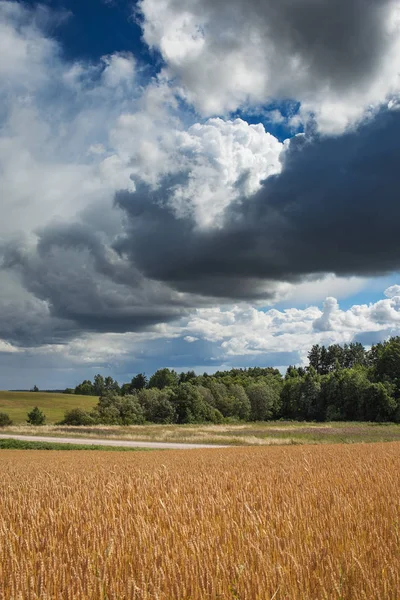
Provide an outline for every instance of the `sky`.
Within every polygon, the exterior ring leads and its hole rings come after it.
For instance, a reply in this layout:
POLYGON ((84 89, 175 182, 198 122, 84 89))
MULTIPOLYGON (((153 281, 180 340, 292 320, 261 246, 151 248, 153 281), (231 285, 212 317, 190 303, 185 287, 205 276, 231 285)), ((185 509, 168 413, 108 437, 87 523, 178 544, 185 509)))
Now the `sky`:
POLYGON ((63 389, 100 373, 128 382, 138 371, 150 375, 160 367, 210 372, 234 367, 303 365, 311 345, 360 341, 367 346, 400 333, 400 166, 400 0, 168 0, 62 0, 32 1, 0 0, 0 389, 63 389))

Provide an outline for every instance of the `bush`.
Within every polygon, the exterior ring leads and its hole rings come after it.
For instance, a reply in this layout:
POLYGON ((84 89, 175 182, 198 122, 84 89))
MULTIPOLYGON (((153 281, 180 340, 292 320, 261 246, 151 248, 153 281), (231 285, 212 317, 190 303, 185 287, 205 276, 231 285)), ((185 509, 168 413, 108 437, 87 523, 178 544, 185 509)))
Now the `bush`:
POLYGON ((27 416, 28 416, 27 423, 37 426, 43 425, 45 424, 46 418, 43 412, 37 407, 37 406, 33 408, 31 412, 29 412, 27 416))
POLYGON ((6 413, 0 413, 0 427, 4 427, 12 425, 13 423, 8 414, 6 413))
POLYGON ((60 425, 81 426, 86 426, 95 424, 95 419, 87 412, 79 408, 75 408, 70 410, 65 413, 63 421, 61 421, 60 425))
POLYGON ((175 422, 175 410, 170 400, 171 392, 169 388, 162 390, 155 388, 143 389, 138 393, 138 400, 143 409, 146 421, 150 422, 166 424, 175 422))
POLYGON ((107 393, 101 397, 93 413, 97 422, 102 424, 117 425, 128 425, 141 424, 145 422, 145 418, 144 411, 136 395, 117 396, 111 393, 107 393))
POLYGON ((212 423, 217 424, 221 424, 225 422, 226 420, 223 416, 219 410, 213 407, 209 407, 207 411, 207 420, 212 423))

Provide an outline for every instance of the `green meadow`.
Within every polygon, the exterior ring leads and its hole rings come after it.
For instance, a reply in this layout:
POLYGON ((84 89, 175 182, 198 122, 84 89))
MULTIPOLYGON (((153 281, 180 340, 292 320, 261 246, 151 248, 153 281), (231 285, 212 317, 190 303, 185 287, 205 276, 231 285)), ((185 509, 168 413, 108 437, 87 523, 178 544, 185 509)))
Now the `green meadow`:
POLYGON ((26 422, 27 418, 27 413, 37 406, 43 411, 46 416, 46 422, 50 424, 58 422, 62 420, 66 411, 76 408, 81 408, 88 411, 92 410, 98 401, 98 397, 92 396, 84 396, 55 393, 35 392, 16 392, 0 391, 0 412, 6 412, 15 424, 22 424, 26 422))

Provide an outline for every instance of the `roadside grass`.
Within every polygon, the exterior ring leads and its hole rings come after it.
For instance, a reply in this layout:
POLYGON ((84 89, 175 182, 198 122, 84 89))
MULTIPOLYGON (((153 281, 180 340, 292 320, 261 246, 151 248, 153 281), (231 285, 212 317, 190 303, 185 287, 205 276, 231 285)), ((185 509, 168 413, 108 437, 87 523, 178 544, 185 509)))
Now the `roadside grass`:
POLYGON ((62 420, 66 411, 76 408, 80 408, 89 411, 93 409, 98 401, 99 397, 40 392, 14 392, 0 391, 0 412, 7 413, 15 425, 26 424, 27 413, 37 406, 46 416, 47 423, 55 423, 62 420))
POLYGON ((1 428, 2 432, 23 435, 31 435, 61 437, 87 437, 95 439, 126 440, 167 442, 257 446, 266 445, 315 444, 333 443, 382 442, 400 441, 400 425, 392 423, 336 422, 323 423, 275 421, 277 422, 267 422, 209 425, 171 425, 101 426, 81 427, 49 425, 38 427, 23 425, 1 428))
POLYGON ((24 441, 13 439, 0 439, 0 450, 58 450, 80 450, 113 451, 123 452, 126 451, 130 452, 152 450, 148 448, 138 448, 118 447, 94 445, 76 444, 72 444, 52 442, 40 442, 24 441))

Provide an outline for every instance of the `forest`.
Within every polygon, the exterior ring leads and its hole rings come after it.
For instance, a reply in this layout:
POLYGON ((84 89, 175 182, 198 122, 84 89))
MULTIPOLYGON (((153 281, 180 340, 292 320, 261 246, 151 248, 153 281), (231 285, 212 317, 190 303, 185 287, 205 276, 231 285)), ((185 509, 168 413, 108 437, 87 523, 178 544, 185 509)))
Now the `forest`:
POLYGON ((149 379, 142 373, 137 374, 131 381, 120 386, 113 378, 96 375, 93 381, 85 380, 74 389, 66 389, 65 393, 99 396, 96 408, 90 412, 79 409, 74 409, 66 413, 62 423, 72 425, 106 424, 125 425, 149 422, 166 424, 171 423, 183 424, 187 423, 286 420, 329 421, 353 421, 400 422, 400 337, 393 337, 388 340, 374 345, 367 351, 361 343, 324 346, 314 345, 308 353, 308 364, 304 367, 289 366, 284 376, 278 369, 267 367, 258 367, 215 372, 212 376, 206 373, 198 375, 193 371, 178 373, 167 368, 156 371, 149 379))

